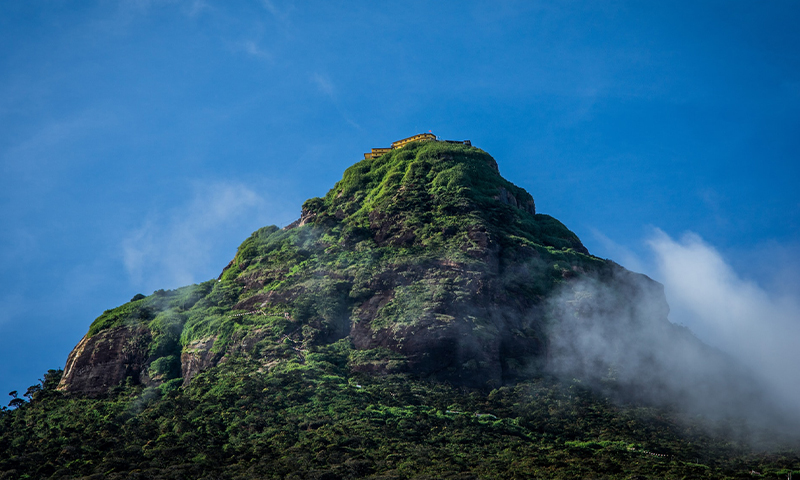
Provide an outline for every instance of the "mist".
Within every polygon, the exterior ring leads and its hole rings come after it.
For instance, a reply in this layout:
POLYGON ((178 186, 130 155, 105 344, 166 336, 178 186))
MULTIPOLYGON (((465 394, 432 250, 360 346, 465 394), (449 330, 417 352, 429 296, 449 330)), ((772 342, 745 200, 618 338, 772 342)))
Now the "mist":
MULTIPOLYGON (((800 333, 800 292, 782 289, 782 283, 771 283, 766 287, 737 273, 730 263, 713 247, 696 234, 688 233, 676 240, 659 230, 647 242, 654 255, 658 278, 664 283, 673 313, 671 319, 685 324, 707 343, 720 349, 751 370, 773 398, 791 414, 800 419, 800 333)), ((775 258, 766 257, 759 260, 773 263, 775 277, 785 277, 784 265, 777 263, 775 258)))
POLYGON ((606 276, 585 278, 565 284, 549 301, 549 369, 559 376, 580 378, 621 401, 641 400, 715 418, 740 418, 761 426, 782 427, 800 420, 800 403, 796 399, 800 390, 799 353, 795 346, 800 338, 800 304, 796 294, 768 290, 738 274, 719 252, 695 234, 687 234, 678 241, 656 230, 646 243, 653 258, 637 261, 637 265, 653 264, 652 275, 663 282, 663 286, 646 276, 615 267, 606 276))
MULTIPOLYGON (((197 182, 194 186, 194 194, 190 201, 167 212, 153 213, 136 229, 128 233, 122 244, 123 262, 131 284, 147 292, 161 288, 174 288, 209 279, 224 267, 224 262, 214 265, 211 261, 213 252, 223 244, 244 236, 261 225, 264 212, 272 211, 266 199, 247 186, 241 184, 225 182, 197 182)), ((231 258, 235 252, 235 246, 230 253, 231 258)))

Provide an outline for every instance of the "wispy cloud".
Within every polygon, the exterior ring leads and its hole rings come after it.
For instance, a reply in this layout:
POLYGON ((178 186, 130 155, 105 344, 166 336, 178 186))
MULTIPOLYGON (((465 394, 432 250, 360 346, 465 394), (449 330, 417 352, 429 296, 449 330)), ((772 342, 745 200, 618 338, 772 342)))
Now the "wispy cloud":
POLYGON ((0 151, 0 170, 5 178, 18 182, 25 181, 29 182, 26 187, 39 186, 48 178, 53 177, 53 173, 66 168, 74 168, 77 163, 95 161, 88 155, 72 155, 68 163, 65 158, 65 147, 87 137, 95 136, 116 123, 116 117, 108 112, 91 109, 43 124, 18 142, 4 151, 0 151))
MULTIPOLYGON (((259 217, 258 212, 265 210, 266 200, 245 185, 230 182, 196 183, 194 195, 190 202, 165 214, 153 214, 137 229, 129 233, 122 245, 124 264, 133 284, 140 288, 153 289, 180 286, 208 279, 198 277, 208 270, 212 252, 221 241, 240 241, 240 238, 232 239, 227 231, 240 235, 241 229, 255 229, 262 225, 247 226, 251 219, 259 217)), ((225 265, 213 265, 219 269, 225 265)))
POLYGON ((244 52, 251 56, 263 59, 271 60, 273 57, 273 55, 259 44, 256 40, 246 40, 238 44, 239 49, 244 52))
POLYGON ((338 98, 337 90, 333 82, 328 75, 318 72, 314 72, 311 76, 311 81, 323 95, 325 95, 331 102, 345 121, 356 129, 361 129, 360 125, 354 121, 352 117, 346 109, 341 104, 338 98))
POLYGON ((286 25, 288 24, 293 7, 291 4, 287 5, 284 4, 282 7, 278 7, 274 1, 268 0, 262 0, 262 4, 267 11, 278 21, 286 25))
POLYGON ((334 88, 333 84, 328 76, 315 72, 312 76, 312 81, 316 84, 320 91, 330 98, 331 100, 335 100, 334 93, 334 88))
POLYGON ((193 0, 190 4, 186 10, 188 17, 195 17, 206 11, 212 10, 212 6, 205 0, 193 0))

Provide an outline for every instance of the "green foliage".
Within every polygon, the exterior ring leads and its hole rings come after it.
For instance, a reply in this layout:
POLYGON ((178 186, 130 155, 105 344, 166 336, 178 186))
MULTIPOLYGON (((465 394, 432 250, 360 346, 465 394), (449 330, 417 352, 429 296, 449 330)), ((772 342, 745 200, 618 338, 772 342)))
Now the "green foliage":
POLYGON ((348 356, 348 367, 355 370, 365 369, 369 370, 374 366, 376 370, 394 373, 402 371, 406 365, 407 361, 403 355, 383 347, 363 350, 351 350, 348 356))
POLYGON ((211 287, 211 281, 198 285, 193 285, 170 291, 160 290, 147 297, 136 295, 130 302, 118 307, 104 312, 92 323, 87 334, 90 337, 103 330, 123 326, 131 326, 146 325, 160 313, 171 308, 177 311, 183 311, 190 308, 208 293, 211 287))
POLYGON ((151 377, 166 379, 173 379, 180 376, 181 371, 180 356, 176 355, 170 355, 168 356, 160 357, 152 362, 149 369, 151 377))
POLYGON ((152 356, 159 357, 180 352, 180 338, 186 319, 186 314, 175 308, 160 312, 149 324, 149 328, 153 334, 153 340, 150 347, 150 353, 152 356))
POLYGON ((167 395, 172 392, 177 392, 181 386, 183 382, 183 378, 174 378, 161 384, 158 388, 161 395, 163 396, 167 395))
POLYGON ((750 470, 758 470, 767 478, 785 478, 789 471, 800 472, 800 458, 793 452, 762 454, 727 438, 715 436, 695 427, 687 429, 674 411, 616 406, 574 383, 564 383, 544 378, 483 392, 420 381, 406 375, 368 376, 349 374, 348 362, 392 358, 391 351, 354 352, 345 340, 308 351, 304 360, 290 359, 265 369, 256 358, 240 356, 198 376, 184 389, 177 378, 154 389, 121 385, 112 396, 102 399, 69 398, 49 388, 21 408, 0 413, 0 478, 77 478, 98 475, 111 479, 140 478, 445 478, 456 475, 503 479, 530 478, 689 478, 728 479, 749 477, 750 470))
POLYGON ((110 310, 107 310, 96 319, 91 325, 87 335, 90 337, 102 330, 116 327, 146 323, 154 317, 154 313, 143 298, 110 310))

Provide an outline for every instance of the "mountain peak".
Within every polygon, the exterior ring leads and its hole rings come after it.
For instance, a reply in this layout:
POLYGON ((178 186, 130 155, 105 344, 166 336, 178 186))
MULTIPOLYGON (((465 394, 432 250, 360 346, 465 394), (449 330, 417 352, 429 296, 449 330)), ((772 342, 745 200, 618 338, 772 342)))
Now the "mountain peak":
POLYGON ((158 292, 103 313, 70 356, 61 389, 94 394, 126 379, 147 384, 187 382, 197 373, 235 355, 258 355, 265 364, 284 361, 317 346, 343 340, 376 358, 365 363, 353 362, 353 371, 407 371, 426 377, 477 386, 509 381, 540 365, 547 354, 542 305, 549 292, 566 279, 609 268, 607 263, 588 254, 577 236, 552 217, 536 213, 532 195, 501 177, 496 161, 486 152, 463 142, 410 141, 374 158, 367 158, 348 168, 327 195, 305 201, 300 219, 283 229, 264 226, 245 240, 218 280, 172 292, 158 292))
POLYGON ((418 141, 389 151, 378 157, 365 159, 346 169, 342 179, 322 198, 313 198, 304 203, 301 218, 287 228, 313 223, 339 223, 353 229, 363 228, 378 232, 375 238, 379 244, 412 245, 431 247, 453 246, 454 239, 474 231, 484 231, 507 243, 511 236, 536 244, 561 249, 570 249, 589 254, 578 238, 558 221, 546 215, 537 215, 533 198, 528 192, 506 180, 500 175, 497 163, 486 151, 462 143, 431 141, 418 141))

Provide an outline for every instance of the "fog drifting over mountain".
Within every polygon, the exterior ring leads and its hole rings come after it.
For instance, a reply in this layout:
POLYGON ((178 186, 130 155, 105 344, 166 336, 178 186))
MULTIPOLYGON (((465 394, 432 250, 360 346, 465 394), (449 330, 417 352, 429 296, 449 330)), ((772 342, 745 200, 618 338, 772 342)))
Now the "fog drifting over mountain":
MULTIPOLYGON (((664 283, 671 310, 671 321, 686 324, 703 340, 729 354, 754 371, 776 397, 796 414, 800 414, 797 399, 800 392, 800 351, 797 347, 800 336, 800 299, 797 292, 765 287, 739 275, 720 253, 696 234, 688 233, 677 240, 657 230, 648 243, 654 254, 657 267, 658 279, 664 283)), ((779 274, 782 266, 774 262, 775 275, 779 274)))
MULTIPOLYGON (((629 390, 625 397, 640 396, 659 403, 681 405, 706 414, 743 417, 781 427, 800 419, 800 409, 796 400, 800 391, 800 351, 796 347, 800 337, 800 297, 794 287, 791 257, 770 251, 744 259, 760 261, 761 268, 750 270, 765 272, 767 280, 759 283, 740 274, 720 252, 695 233, 687 233, 677 240, 660 230, 655 230, 646 242, 650 257, 643 258, 596 233, 602 244, 631 269, 645 272, 663 284, 669 307, 670 328, 648 319, 663 318, 663 296, 652 294, 611 290, 602 283, 590 278, 567 286, 551 300, 558 321, 554 337, 552 365, 556 372, 581 375, 601 381, 614 379, 629 390), (617 308, 621 296, 635 301, 636 307, 628 310, 617 308), (701 346, 698 339, 713 348, 701 346)), ((642 276, 643 291, 649 287, 642 276)))

